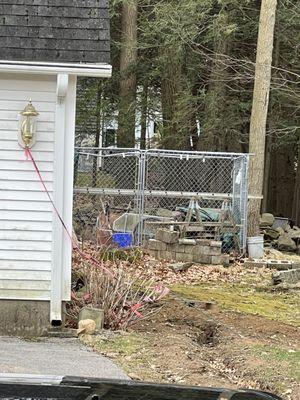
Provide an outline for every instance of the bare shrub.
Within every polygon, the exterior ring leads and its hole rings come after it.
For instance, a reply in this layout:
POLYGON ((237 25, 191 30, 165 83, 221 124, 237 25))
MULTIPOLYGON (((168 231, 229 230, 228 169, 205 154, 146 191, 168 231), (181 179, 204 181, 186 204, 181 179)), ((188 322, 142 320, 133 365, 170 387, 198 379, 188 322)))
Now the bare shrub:
POLYGON ((78 291, 72 291, 72 300, 68 307, 68 316, 70 324, 74 326, 77 321, 79 313, 82 307, 87 306, 104 309, 104 327, 108 329, 117 330, 124 330, 139 320, 148 317, 158 310, 159 300, 168 294, 169 290, 162 285, 143 279, 139 279, 138 275, 133 276, 123 269, 124 260, 115 259, 106 263, 102 260, 97 263, 89 262, 85 262, 76 268, 76 275, 79 276, 82 283, 82 288, 78 291))

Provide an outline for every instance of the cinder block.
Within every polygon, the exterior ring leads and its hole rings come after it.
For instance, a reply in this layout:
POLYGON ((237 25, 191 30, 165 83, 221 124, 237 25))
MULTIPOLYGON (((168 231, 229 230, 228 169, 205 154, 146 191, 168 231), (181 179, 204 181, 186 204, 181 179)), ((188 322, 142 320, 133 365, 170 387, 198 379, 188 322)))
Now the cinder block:
POLYGON ((156 232, 156 239, 165 243, 178 243, 179 236, 179 232, 165 229, 158 229, 156 232))
POLYGON ((244 259, 244 267, 247 268, 262 268, 267 266, 267 262, 266 260, 256 259, 251 259, 248 258, 244 259))
POLYGON ((96 329, 98 330, 103 329, 104 319, 104 313, 103 309, 99 309, 90 307, 84 307, 79 313, 78 321, 79 319, 79 321, 87 319, 91 319, 91 320, 95 321, 96 329))
POLYGON ((195 263, 206 264, 211 264, 211 256, 202 254, 197 254, 199 255, 193 255, 193 260, 195 263))
POLYGON ((176 244, 170 244, 166 243, 166 251, 174 252, 176 248, 176 244))
POLYGON ((186 246, 184 245, 182 245, 178 243, 172 245, 175 252, 182 253, 186 252, 185 251, 186 246))
POLYGON ((167 250, 167 246, 166 243, 160 241, 155 239, 149 239, 148 244, 148 249, 152 250, 165 251, 167 250))
POLYGON ((210 246, 212 241, 211 239, 196 239, 196 243, 200 244, 198 245, 206 246, 210 246))
POLYGON ((179 244, 186 245, 196 245, 196 243, 197 243, 195 239, 190 239, 182 238, 184 239, 179 239, 178 242, 179 244))
POLYGON ((273 284, 276 285, 281 283, 292 284, 298 284, 296 283, 300 282, 300 269, 289 269, 291 270, 282 271, 274 273, 272 277, 273 281, 273 284))
POLYGON ((228 255, 222 254, 224 255, 216 256, 211 256, 211 264, 214 265, 229 265, 229 255, 228 255))
POLYGON ((221 255, 221 247, 211 246, 209 248, 209 254, 213 256, 217 256, 221 255))
POLYGON ((293 261, 287 260, 267 260, 267 267, 273 269, 282 270, 286 270, 293 269, 293 265, 294 265, 293 261))
POLYGON ((183 247, 184 253, 191 254, 193 254, 193 250, 195 246, 193 245, 184 245, 183 247))
POLYGON ((176 253, 176 261, 189 262, 193 262, 193 254, 185 253, 176 253))
POLYGON ((195 247, 193 251, 194 254, 206 255, 210 255, 210 247, 208 246, 199 245, 195 246, 195 247))
POLYGON ((221 248, 222 247, 222 243, 221 241, 217 241, 213 240, 210 242, 210 246, 213 247, 217 247, 221 248))
POLYGON ((190 258, 192 257, 189 257, 189 255, 185 253, 175 252, 175 260, 179 262, 191 262, 194 260, 190 258), (187 255, 188 257, 186 257, 187 255))
POLYGON ((150 249, 146 252, 152 257, 158 259, 158 250, 150 250, 150 249))
POLYGON ((166 260, 170 261, 174 260, 173 256, 175 255, 171 252, 167 251, 159 251, 158 254, 159 259, 164 260, 166 260))

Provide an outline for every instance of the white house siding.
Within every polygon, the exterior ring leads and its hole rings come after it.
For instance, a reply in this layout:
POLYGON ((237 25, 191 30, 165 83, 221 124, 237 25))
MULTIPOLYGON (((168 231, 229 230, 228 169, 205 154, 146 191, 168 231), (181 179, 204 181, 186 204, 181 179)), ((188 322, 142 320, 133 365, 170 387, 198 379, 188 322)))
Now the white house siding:
POLYGON ((50 300, 52 253, 52 225, 53 211, 32 164, 25 156, 18 143, 18 122, 19 114, 23 109, 30 98, 40 114, 38 118, 37 129, 37 142, 31 151, 38 164, 48 189, 52 194, 53 186, 54 141, 56 100, 56 76, 43 76, 8 74, 0 74, 0 299, 50 300))

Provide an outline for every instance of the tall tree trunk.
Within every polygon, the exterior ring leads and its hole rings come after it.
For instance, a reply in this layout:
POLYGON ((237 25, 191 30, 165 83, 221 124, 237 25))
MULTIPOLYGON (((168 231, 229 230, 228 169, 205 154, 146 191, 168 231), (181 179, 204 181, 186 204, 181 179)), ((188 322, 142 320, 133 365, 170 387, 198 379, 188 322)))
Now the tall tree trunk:
POLYGON ((119 147, 134 147, 135 143, 135 131, 136 109, 136 79, 135 66, 137 58, 137 0, 123 0, 122 11, 122 36, 121 43, 120 66, 120 87, 119 94, 120 98, 118 122, 117 143, 119 147))
POLYGON ((146 81, 143 86, 143 90, 141 96, 141 132, 140 145, 140 149, 146 149, 146 144, 147 126, 148 106, 148 84, 146 81))
POLYGON ((295 222, 297 226, 300 226, 300 141, 299 139, 298 146, 298 151, 297 164, 296 177, 294 189, 293 203, 292 218, 294 222, 295 222))
POLYGON ((274 30, 276 15, 277 0, 262 0, 261 6, 258 37, 255 76, 252 111, 250 125, 249 152, 255 155, 250 158, 249 183, 249 191, 251 195, 257 196, 257 198, 252 200, 249 205, 248 232, 249 236, 256 236, 259 232, 259 220, 261 203, 261 199, 263 188, 266 133, 266 124, 268 111, 271 74, 272 57, 274 36, 274 30))
POLYGON ((199 139, 198 146, 199 150, 212 151, 224 151, 226 144, 226 127, 224 121, 224 116, 226 105, 226 80, 227 70, 226 61, 224 55, 228 54, 228 37, 224 32, 224 26, 228 25, 229 21, 227 11, 223 8, 220 12, 216 21, 215 33, 214 56, 209 82, 209 86, 206 96, 205 104, 204 135, 199 139))
MULTIPOLYGON (((269 193, 271 189, 270 181, 271 175, 271 164, 272 154, 274 157, 273 140, 273 136, 276 129, 278 118, 278 114, 276 104, 274 100, 274 96, 270 95, 270 112, 268 124, 269 135, 266 138, 265 164, 264 175, 263 193, 262 208, 262 212, 268 212, 268 201, 269 193)), ((277 23, 275 46, 274 50, 273 63, 274 67, 278 67, 279 63, 280 49, 280 27, 277 23)))
POLYGON ((180 93, 181 73, 181 60, 175 54, 171 47, 167 48, 163 47, 162 50, 162 62, 164 66, 162 79, 161 82, 161 90, 162 112, 163 123, 162 142, 163 147, 169 149, 177 149, 180 139, 180 135, 178 123, 177 102, 178 94, 180 93))
POLYGON ((276 158, 274 159, 276 171, 276 179, 274 187, 275 191, 271 194, 276 198, 276 207, 274 211, 276 215, 292 218, 292 193, 294 192, 295 180, 295 153, 292 145, 288 145, 286 146, 282 146, 277 150, 276 154, 276 158))
POLYGON ((163 121, 162 140, 162 146, 168 149, 187 150, 191 150, 191 137, 195 136, 197 128, 195 105, 193 101, 193 92, 185 70, 183 50, 170 47, 162 49, 163 75, 161 81, 161 96, 163 121))
POLYGON ((270 180, 271 161, 272 147, 272 138, 273 137, 269 136, 266 139, 265 164, 264 173, 263 196, 262 203, 262 212, 264 213, 268 211, 268 194, 270 190, 270 184, 269 186, 270 180))

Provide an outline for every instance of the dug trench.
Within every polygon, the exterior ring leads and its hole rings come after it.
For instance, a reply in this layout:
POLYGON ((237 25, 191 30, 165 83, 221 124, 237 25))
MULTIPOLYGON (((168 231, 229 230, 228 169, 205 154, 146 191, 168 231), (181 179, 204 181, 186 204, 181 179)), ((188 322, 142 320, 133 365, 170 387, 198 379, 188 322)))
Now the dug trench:
POLYGON ((164 300, 163 306, 155 311, 151 318, 137 323, 126 332, 109 332, 96 336, 83 336, 82 340, 98 351, 112 359, 126 371, 132 379, 160 382, 169 382, 194 385, 236 388, 247 387, 270 391, 280 395, 285 399, 294 400, 299 399, 300 387, 299 352, 299 334, 297 327, 255 315, 227 311, 209 303, 193 301, 189 301, 174 292, 168 299, 164 300))

